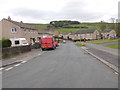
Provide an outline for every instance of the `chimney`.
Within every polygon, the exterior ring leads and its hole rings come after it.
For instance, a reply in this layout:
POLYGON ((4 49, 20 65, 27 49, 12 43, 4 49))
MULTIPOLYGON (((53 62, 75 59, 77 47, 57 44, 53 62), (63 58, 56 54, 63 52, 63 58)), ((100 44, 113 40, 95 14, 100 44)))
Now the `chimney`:
POLYGON ((20 21, 20 23, 23 23, 23 21, 20 21))
POLYGON ((8 20, 11 20, 10 16, 8 16, 8 20))

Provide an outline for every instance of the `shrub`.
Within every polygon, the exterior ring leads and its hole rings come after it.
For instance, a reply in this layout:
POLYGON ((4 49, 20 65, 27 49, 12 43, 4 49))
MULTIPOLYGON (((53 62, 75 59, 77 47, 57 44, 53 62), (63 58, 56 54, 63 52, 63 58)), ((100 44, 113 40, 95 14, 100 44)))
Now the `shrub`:
POLYGON ((10 47, 12 43, 11 42, 9 39, 2 39, 0 42, 1 43, 2 41, 2 45, 3 49, 5 47, 10 47))

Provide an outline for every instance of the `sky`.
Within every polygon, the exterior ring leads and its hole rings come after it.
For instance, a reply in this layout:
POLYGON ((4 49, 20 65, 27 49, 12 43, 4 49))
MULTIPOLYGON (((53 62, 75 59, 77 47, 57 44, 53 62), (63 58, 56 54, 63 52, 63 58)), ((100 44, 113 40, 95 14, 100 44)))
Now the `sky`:
POLYGON ((22 21, 26 23, 41 23, 46 24, 50 22, 50 21, 61 20, 73 20, 83 22, 96 22, 105 21, 110 22, 110 18, 118 18, 118 4, 119 0, 0 0, 0 20, 2 20, 4 18, 8 18, 8 16, 10 16, 12 20, 17 21, 22 21))

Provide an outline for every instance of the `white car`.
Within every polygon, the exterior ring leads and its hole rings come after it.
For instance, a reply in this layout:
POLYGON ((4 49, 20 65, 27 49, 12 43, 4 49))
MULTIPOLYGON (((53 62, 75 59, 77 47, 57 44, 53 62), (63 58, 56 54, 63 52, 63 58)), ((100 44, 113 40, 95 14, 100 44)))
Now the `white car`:
POLYGON ((64 41, 63 39, 63 43, 66 43, 65 39, 64 41))

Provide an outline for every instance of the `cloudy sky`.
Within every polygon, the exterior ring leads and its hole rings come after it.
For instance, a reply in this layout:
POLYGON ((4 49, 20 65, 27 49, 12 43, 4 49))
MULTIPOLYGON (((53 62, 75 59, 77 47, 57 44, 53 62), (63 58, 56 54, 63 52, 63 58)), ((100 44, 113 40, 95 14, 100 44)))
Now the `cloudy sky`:
POLYGON ((110 18, 117 18, 118 16, 118 4, 119 0, 0 0, 0 20, 9 16, 10 16, 12 20, 18 21, 22 21, 26 23, 49 23, 50 21, 57 20, 76 20, 82 22, 98 22, 102 20, 106 21, 110 21, 110 18))

